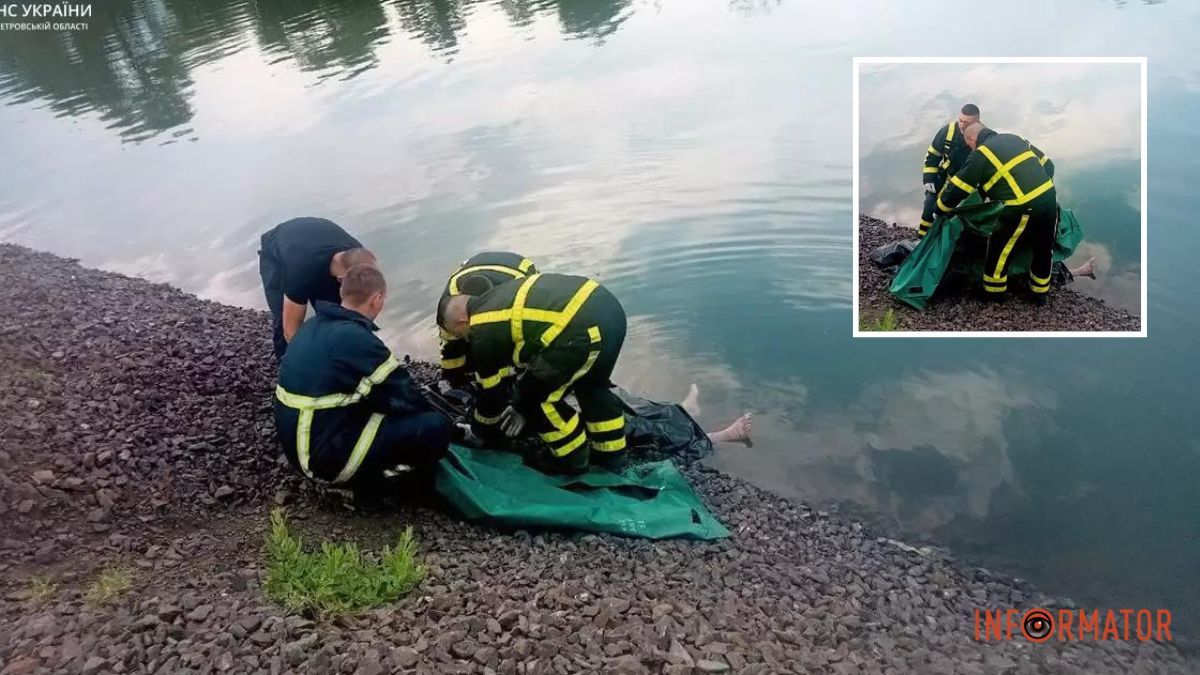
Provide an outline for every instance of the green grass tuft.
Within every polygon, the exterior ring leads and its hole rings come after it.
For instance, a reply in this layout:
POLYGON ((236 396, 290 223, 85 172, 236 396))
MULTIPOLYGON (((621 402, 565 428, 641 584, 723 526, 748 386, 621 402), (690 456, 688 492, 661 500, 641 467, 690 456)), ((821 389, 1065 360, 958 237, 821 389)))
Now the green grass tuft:
POLYGON ((29 578, 28 582, 27 593, 29 599, 36 603, 41 604, 45 603, 55 597, 58 591, 58 584, 52 577, 45 575, 37 575, 29 578))
POLYGON ((864 317, 860 318, 860 330, 867 331, 894 331, 898 329, 898 321, 896 313, 894 309, 888 309, 884 314, 873 321, 869 321, 864 317))
POLYGON ((119 565, 106 567, 88 587, 85 592, 85 599, 91 606, 102 606, 111 604, 131 590, 133 586, 133 572, 129 567, 119 565))
POLYGON ((268 571, 264 588, 268 597, 290 610, 320 616, 344 614, 382 605, 397 600, 412 591, 424 577, 425 569, 417 557, 417 545, 411 526, 405 529, 395 547, 385 547, 378 556, 364 555, 354 543, 322 543, 318 552, 305 552, 302 540, 290 532, 283 509, 275 508, 271 514, 271 528, 266 544, 268 571))

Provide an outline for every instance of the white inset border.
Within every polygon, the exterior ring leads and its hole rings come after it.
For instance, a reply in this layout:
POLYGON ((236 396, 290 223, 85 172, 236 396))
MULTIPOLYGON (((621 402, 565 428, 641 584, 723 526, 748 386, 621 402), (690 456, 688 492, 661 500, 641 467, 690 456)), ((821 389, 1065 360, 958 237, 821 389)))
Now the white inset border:
POLYGON ((1147 57, 853 57, 852 120, 852 193, 853 197, 852 220, 853 235, 852 254, 852 283, 853 287, 852 336, 856 338, 920 338, 989 337, 1012 338, 1049 337, 1116 337, 1123 338, 1144 337, 1148 336, 1147 299, 1147 165, 1148 159, 1147 126, 1148 106, 1147 57), (1139 64, 1141 72, 1141 174, 1140 185, 1141 237, 1140 298, 1139 331, 860 331, 859 326, 859 85, 860 64, 884 64, 1139 64))

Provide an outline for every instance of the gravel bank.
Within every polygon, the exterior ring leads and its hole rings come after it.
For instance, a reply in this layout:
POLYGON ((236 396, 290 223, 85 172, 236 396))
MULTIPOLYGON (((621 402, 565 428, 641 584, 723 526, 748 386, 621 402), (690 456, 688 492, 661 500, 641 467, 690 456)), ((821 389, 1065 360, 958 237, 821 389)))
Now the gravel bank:
POLYGON ((972 638, 975 607, 1055 606, 1030 585, 960 565, 936 552, 917 552, 877 536, 851 521, 788 501, 694 464, 684 470, 735 537, 721 543, 649 542, 604 536, 503 533, 459 521, 434 509, 410 507, 365 513, 322 502, 276 463, 269 408, 271 362, 266 315, 195 299, 169 287, 86 269, 51 255, 0 244, 0 304, 7 319, 0 332, 0 519, 7 524, 0 545, 0 672, 311 673, 709 673, 732 672, 891 673, 1190 672, 1174 647, 1153 643, 976 643, 972 638), (432 573, 415 595, 394 606, 321 625, 275 608, 261 596, 261 543, 269 507, 287 503, 295 526, 309 537, 353 538, 370 547, 389 540, 407 523, 415 526, 432 573), (134 589, 106 607, 89 604, 83 596, 99 570, 121 564, 133 570, 134 589), (30 584, 34 575, 53 578, 54 586, 30 584))
POLYGON ((858 304, 861 317, 868 323, 877 320, 889 309, 894 309, 899 330, 914 331, 1140 331, 1139 318, 1100 300, 1077 292, 1068 287, 1053 287, 1046 303, 1038 306, 1017 297, 1010 297, 1004 302, 994 304, 977 299, 962 291, 939 295, 922 311, 915 310, 891 296, 887 291, 893 276, 873 264, 868 256, 871 251, 884 244, 915 237, 915 230, 859 214, 859 291, 858 304))

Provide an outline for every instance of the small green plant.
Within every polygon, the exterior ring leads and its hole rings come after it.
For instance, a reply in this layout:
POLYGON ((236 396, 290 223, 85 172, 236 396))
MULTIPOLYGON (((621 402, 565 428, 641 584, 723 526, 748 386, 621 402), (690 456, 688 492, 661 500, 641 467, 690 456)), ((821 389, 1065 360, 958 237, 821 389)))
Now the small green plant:
POLYGON ((111 604, 133 588, 133 572, 129 567, 122 565, 115 565, 104 568, 86 589, 85 598, 88 603, 94 606, 103 606, 111 604))
POLYGON ((57 582, 51 577, 47 575, 36 575, 28 579, 27 595, 29 599, 39 604, 47 602, 57 594, 58 588, 57 582))
POLYGON ((425 568, 417 558, 417 545, 411 526, 405 529, 395 547, 385 547, 378 556, 364 555, 353 542, 334 544, 325 541, 315 553, 305 552, 302 540, 290 532, 283 509, 277 508, 271 512, 271 528, 266 544, 268 571, 264 588, 268 597, 290 610, 317 616, 345 614, 395 601, 412 591, 425 576, 425 568))
POLYGON ((873 321, 868 321, 864 316, 860 321, 860 330, 869 331, 895 331, 898 327, 898 320, 894 309, 888 309, 884 314, 873 321))

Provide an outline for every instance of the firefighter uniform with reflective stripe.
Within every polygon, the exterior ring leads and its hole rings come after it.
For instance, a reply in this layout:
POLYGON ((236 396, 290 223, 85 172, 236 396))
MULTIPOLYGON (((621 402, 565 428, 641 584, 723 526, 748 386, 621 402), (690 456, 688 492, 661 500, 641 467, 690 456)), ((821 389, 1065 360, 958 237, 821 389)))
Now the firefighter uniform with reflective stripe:
MULTIPOLYGON (((442 298, 462 294, 464 285, 473 277, 480 276, 486 278, 493 287, 516 278, 523 278, 530 274, 537 273, 537 268, 529 259, 516 253, 506 252, 482 252, 464 261, 450 277, 443 291, 442 298)), ((455 386, 461 386, 465 384, 472 371, 468 362, 468 349, 465 341, 456 338, 451 334, 443 330, 439 333, 441 340, 441 356, 442 378, 448 381, 455 386)))
POLYGON ((925 193, 924 205, 918 229, 918 236, 923 237, 927 232, 935 217, 937 191, 941 191, 948 177, 956 174, 964 164, 971 151, 958 127, 957 121, 952 121, 947 125, 939 128, 929 146, 926 153, 923 171, 923 184, 933 184, 935 191, 925 193))
POLYGON ((285 454, 293 466, 307 476, 324 482, 345 483, 352 479, 379 476, 383 470, 402 464, 418 469, 429 468, 447 452, 451 425, 442 415, 431 410, 405 369, 375 333, 377 326, 363 315, 330 302, 316 302, 316 314, 296 332, 282 360, 274 404, 277 430, 285 454))
POLYGON ((977 138, 977 147, 960 171, 949 180, 936 199, 937 209, 947 214, 964 199, 978 189, 987 200, 1004 202, 1005 207, 1000 216, 999 226, 989 238, 984 274, 984 291, 989 294, 1000 294, 1008 290, 1007 277, 1009 257, 1016 243, 1024 236, 1031 242, 1032 258, 1029 273, 1030 290, 1037 294, 1045 294, 1049 291, 1052 265, 1052 249, 1057 227, 1057 203, 1053 179, 1054 165, 1044 153, 1021 137, 1011 134, 999 134, 989 129, 983 129, 977 138))
POLYGON ((555 274, 535 274, 523 279, 510 281, 470 300, 469 358, 481 390, 477 400, 476 421, 494 425, 509 402, 530 421, 552 452, 551 470, 578 471, 586 467, 590 460, 602 462, 622 456, 626 447, 624 410, 609 381, 626 334, 626 315, 618 300, 606 289, 588 278, 555 274), (579 414, 563 400, 572 392, 580 407, 579 414), (524 369, 511 385, 511 398, 506 383, 520 369, 524 369))

